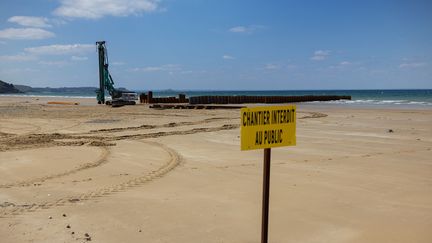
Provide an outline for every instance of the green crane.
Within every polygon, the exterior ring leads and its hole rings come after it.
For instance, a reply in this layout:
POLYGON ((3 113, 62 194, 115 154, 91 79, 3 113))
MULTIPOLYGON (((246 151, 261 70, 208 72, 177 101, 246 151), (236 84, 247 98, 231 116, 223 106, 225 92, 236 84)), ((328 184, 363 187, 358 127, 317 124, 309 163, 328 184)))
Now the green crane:
POLYGON ((99 59, 99 88, 100 89, 96 90, 98 104, 104 104, 105 102, 105 91, 106 89, 111 96, 112 100, 120 98, 122 96, 122 92, 114 88, 114 82, 108 70, 108 58, 107 49, 105 43, 105 41, 97 41, 96 44, 98 49, 99 59))

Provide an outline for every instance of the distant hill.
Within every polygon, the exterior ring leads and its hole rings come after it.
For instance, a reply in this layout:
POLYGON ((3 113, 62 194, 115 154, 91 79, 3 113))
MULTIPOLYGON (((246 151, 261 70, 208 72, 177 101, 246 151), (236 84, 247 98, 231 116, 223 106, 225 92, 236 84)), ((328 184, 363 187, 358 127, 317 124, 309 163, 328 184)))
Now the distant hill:
POLYGON ((0 94, 8 94, 21 93, 23 92, 18 89, 12 84, 7 83, 1 80, 0 81, 0 94))
MULTIPOLYGON (((45 87, 33 87, 25 85, 10 84, 0 80, 0 94, 13 93, 26 93, 36 95, 86 95, 84 96, 91 95, 95 95, 95 91, 99 88, 93 87, 61 87, 57 88, 45 87)), ((125 88, 120 87, 116 89, 120 91, 126 92, 129 90, 125 88)))
POLYGON ((32 91, 32 87, 24 85, 19 85, 15 84, 14 86, 16 86, 14 87, 20 91, 25 93, 26 92, 30 92, 32 91))
MULTIPOLYGON (((23 92, 40 93, 53 93, 62 94, 60 93, 69 94, 95 94, 95 91, 99 88, 93 87, 62 87, 58 88, 44 87, 34 87, 24 86, 23 92)), ((128 89, 120 87, 121 88, 116 88, 117 90, 125 92, 129 91, 128 89)), ((20 84, 18 87, 22 88, 21 87, 20 84)))
POLYGON ((84 93, 89 92, 94 93, 97 88, 95 87, 62 87, 58 88, 44 87, 31 87, 31 90, 27 91, 28 92, 42 93, 46 92, 57 93, 84 93))

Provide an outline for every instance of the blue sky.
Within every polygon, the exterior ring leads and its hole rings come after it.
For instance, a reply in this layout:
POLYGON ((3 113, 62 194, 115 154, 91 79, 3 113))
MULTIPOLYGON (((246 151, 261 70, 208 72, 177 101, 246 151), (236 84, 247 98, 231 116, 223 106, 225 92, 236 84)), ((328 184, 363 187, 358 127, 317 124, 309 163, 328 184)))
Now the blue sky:
POLYGON ((432 88, 432 1, 364 1, 344 0, 338 1, 224 0, 14 0, 1 0, 0 5, 0 79, 9 82, 40 87, 98 86, 97 55, 94 41, 101 40, 107 41, 111 72, 117 87, 143 90, 152 89, 267 90, 314 89, 363 89, 432 88))

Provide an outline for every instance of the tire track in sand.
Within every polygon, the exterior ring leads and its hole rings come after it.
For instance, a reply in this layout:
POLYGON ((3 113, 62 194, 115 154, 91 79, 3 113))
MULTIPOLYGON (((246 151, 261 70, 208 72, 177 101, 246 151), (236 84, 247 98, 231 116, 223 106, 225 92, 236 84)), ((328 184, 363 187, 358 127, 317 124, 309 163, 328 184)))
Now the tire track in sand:
POLYGON ((55 133, 49 134, 31 134, 33 135, 15 137, 5 140, 0 140, 0 152, 36 148, 59 146, 82 146, 86 144, 91 145, 95 143, 97 144, 101 142, 108 145, 116 145, 108 143, 121 140, 133 140, 166 136, 179 135, 186 135, 205 132, 214 132, 224 130, 229 130, 239 128, 240 124, 225 124, 218 127, 201 127, 188 130, 168 131, 163 131, 151 133, 142 133, 126 135, 113 136, 107 135, 103 136, 99 135, 66 134, 55 133))
POLYGON ((150 172, 118 184, 100 188, 96 190, 84 193, 74 196, 70 196, 58 199, 55 201, 40 203, 38 204, 34 203, 30 203, 22 205, 16 205, 13 203, 9 203, 0 210, 0 218, 5 217, 10 217, 43 209, 48 209, 67 205, 71 205, 75 203, 86 201, 107 196, 139 186, 164 176, 177 167, 181 162, 181 156, 174 150, 162 144, 155 142, 141 140, 140 142, 160 147, 169 154, 169 160, 160 167, 150 172))
POLYGON ((317 112, 309 112, 300 111, 296 113, 302 114, 301 113, 309 114, 301 117, 296 118, 298 119, 303 119, 316 118, 320 118, 327 117, 328 115, 323 113, 317 112))
POLYGON ((209 123, 213 121, 224 120, 232 120, 237 118, 221 117, 215 117, 213 118, 209 118, 202 120, 189 122, 189 121, 178 122, 174 122, 165 124, 155 125, 148 125, 146 124, 138 126, 124 127, 110 128, 94 130, 90 130, 89 134, 90 133, 109 133, 116 132, 131 131, 135 131, 145 129, 167 128, 174 127, 187 126, 204 124, 209 123))
POLYGON ((69 175, 88 169, 94 168, 99 166, 107 162, 106 158, 107 158, 110 153, 109 149, 106 147, 99 147, 103 150, 101 154, 95 162, 86 163, 80 165, 76 168, 59 173, 48 175, 42 177, 26 180, 5 184, 0 184, 0 188, 22 187, 26 187, 31 186, 37 183, 41 183, 45 181, 62 177, 69 175))

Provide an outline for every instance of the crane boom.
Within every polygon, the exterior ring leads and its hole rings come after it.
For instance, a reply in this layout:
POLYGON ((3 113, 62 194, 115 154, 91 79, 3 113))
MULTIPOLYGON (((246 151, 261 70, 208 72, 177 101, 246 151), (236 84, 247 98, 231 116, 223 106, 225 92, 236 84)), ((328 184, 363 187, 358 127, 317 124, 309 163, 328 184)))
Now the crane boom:
POLYGON ((105 41, 97 41, 96 43, 98 51, 99 59, 99 88, 100 89, 96 90, 98 104, 104 104, 105 102, 105 91, 106 89, 111 96, 113 98, 111 99, 120 98, 122 94, 122 92, 115 89, 114 86, 114 82, 108 70, 108 65, 109 67, 108 60, 107 49, 105 43, 105 41))

